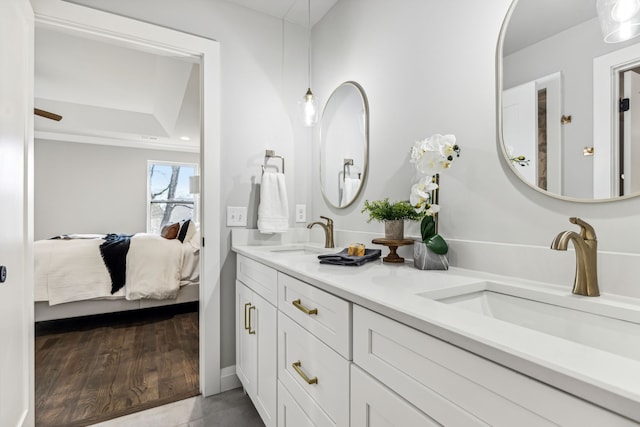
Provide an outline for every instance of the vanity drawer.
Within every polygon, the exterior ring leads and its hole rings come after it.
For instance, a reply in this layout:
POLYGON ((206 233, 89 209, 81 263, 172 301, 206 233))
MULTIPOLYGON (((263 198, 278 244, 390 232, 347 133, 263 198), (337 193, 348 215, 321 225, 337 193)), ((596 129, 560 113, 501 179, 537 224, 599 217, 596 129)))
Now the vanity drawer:
POLYGON ((278 381, 278 427, 309 427, 330 426, 335 425, 323 410, 316 404, 303 410, 283 385, 278 381))
POLYGON ((278 273, 278 309, 283 312, 347 359, 351 360, 351 307, 350 303, 313 286, 282 273, 278 273))
POLYGON ((278 378, 305 413, 310 414, 320 406, 335 426, 349 426, 349 398, 350 380, 349 376, 350 362, 342 357, 337 353, 285 315, 280 312, 278 316, 278 378))
POLYGON ((523 427, 557 426, 617 426, 634 425, 631 421, 563 392, 414 329, 355 305, 353 314, 354 362, 392 390, 443 425, 470 426, 485 425, 510 427, 515 425, 523 427))
POLYGON ((277 271, 272 268, 246 257, 242 255, 237 255, 237 279, 242 282, 251 289, 273 305, 277 307, 277 271))

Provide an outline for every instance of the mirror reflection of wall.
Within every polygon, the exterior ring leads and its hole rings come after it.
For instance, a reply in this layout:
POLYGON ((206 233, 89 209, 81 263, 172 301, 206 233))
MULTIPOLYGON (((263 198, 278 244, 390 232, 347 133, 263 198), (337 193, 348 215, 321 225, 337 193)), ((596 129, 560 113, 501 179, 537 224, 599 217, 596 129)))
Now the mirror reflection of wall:
MULTIPOLYGON (((611 136, 607 140, 607 146, 603 148, 603 138, 594 137, 594 116, 598 107, 593 103, 594 95, 598 100, 593 59, 638 44, 638 39, 616 44, 605 43, 597 17, 595 0, 520 0, 514 3, 512 12, 503 31, 503 49, 501 57, 503 99, 503 107, 508 107, 510 94, 506 92, 527 85, 539 88, 540 82, 552 75, 560 75, 559 102, 559 111, 547 111, 546 117, 547 127, 547 176, 545 189, 544 178, 538 172, 546 165, 539 163, 542 153, 538 151, 538 105, 535 97, 530 94, 530 109, 533 116, 528 118, 532 134, 526 137, 531 140, 527 157, 530 161, 528 167, 514 164, 514 168, 524 181, 553 195, 582 200, 607 199, 624 193, 617 191, 615 177, 620 175, 615 166, 605 172, 596 163, 620 158, 616 131, 619 123, 611 123, 607 130, 611 136), (550 134, 554 127, 558 127, 557 142, 550 134), (562 124, 562 116, 571 116, 571 121, 562 124), (598 191, 601 186, 607 186, 606 192, 598 191), (604 172, 608 176, 603 180, 604 172)), ((507 153, 520 145, 527 145, 520 139, 512 136, 512 128, 524 125, 508 123, 515 114, 503 110, 503 142, 507 153)), ((600 101, 611 105, 618 104, 614 99, 600 101)), ((553 101, 547 98, 547 107, 553 101)), ((517 155, 524 153, 512 152, 517 155)))
POLYGON ((358 196, 366 178, 368 149, 368 104, 363 90, 356 82, 345 82, 334 91, 325 105, 321 121, 320 168, 321 188, 326 201, 335 207, 342 208, 350 206, 358 196))

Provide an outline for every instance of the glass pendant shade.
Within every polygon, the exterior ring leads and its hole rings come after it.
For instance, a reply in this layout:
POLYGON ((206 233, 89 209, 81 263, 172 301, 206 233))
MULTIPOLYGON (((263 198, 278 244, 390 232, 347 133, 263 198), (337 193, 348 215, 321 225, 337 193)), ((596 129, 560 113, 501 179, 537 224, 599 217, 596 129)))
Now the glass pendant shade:
POLYGON ((613 43, 622 42, 638 36, 640 36, 640 0, 597 0, 597 13, 605 43, 613 43))
POLYGON ((313 94, 310 88, 308 88, 307 92, 299 102, 300 107, 304 126, 309 127, 313 127, 318 121, 319 113, 319 109, 317 97, 313 95, 313 94))

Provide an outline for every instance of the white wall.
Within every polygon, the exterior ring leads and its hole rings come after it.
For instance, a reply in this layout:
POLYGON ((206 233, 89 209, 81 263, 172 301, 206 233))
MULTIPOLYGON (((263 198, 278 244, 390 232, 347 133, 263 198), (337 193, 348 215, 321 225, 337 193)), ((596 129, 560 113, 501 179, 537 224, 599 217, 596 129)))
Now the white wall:
MULTIPOLYGON (((222 47, 222 206, 251 204, 252 183, 265 148, 272 148, 287 158, 287 180, 292 208, 295 203, 310 203, 309 218, 325 214, 335 218, 336 230, 382 232, 382 225, 368 222, 360 210, 365 198, 407 199, 413 176, 408 160, 408 150, 415 140, 436 133, 455 133, 462 148, 462 156, 442 178, 440 232, 451 241, 471 240, 547 248, 556 233, 572 227, 566 218, 579 215, 595 225, 601 251, 639 253, 640 199, 594 204, 582 204, 557 200, 535 192, 514 176, 502 158, 496 136, 495 91, 495 61, 497 37, 510 0, 480 2, 468 0, 341 0, 313 30, 313 90, 324 102, 337 85, 351 79, 363 85, 369 99, 371 114, 370 176, 357 203, 343 211, 326 206, 319 189, 317 143, 307 145, 308 132, 297 124, 293 109, 306 84, 306 38, 304 29, 288 24, 284 25, 276 19, 219 1, 197 0, 137 0, 84 0, 76 2, 218 40, 222 47)), ((222 317, 222 367, 234 364, 233 301, 235 257, 229 253, 230 239, 227 228, 223 228, 222 317)), ((528 265, 526 277, 535 278, 535 271, 544 271, 545 265, 535 259, 519 258, 528 265)), ((498 260, 497 272, 519 269, 498 260)), ((456 259, 456 265, 470 265, 472 259, 456 259)), ((567 260, 566 275, 572 275, 575 266, 567 260)), ((416 225, 407 234, 418 235, 416 225)))
MULTIPOLYGON (((221 115, 222 167, 220 171, 222 219, 226 218, 226 206, 246 206, 250 208, 249 225, 255 228, 257 211, 255 183, 259 181, 259 165, 264 163, 264 149, 272 149, 286 158, 286 179, 290 208, 290 219, 294 217, 294 204, 310 204, 311 182, 308 173, 311 154, 310 131, 302 127, 297 115, 297 100, 303 96, 307 87, 307 34, 306 29, 257 12, 222 1, 210 0, 108 0, 77 0, 73 2, 212 39, 220 41, 222 70, 221 89, 221 115)), ((236 256, 230 250, 230 230, 223 225, 221 232, 221 335, 221 367, 235 364, 234 312, 236 256)))
POLYGON ((637 39, 625 43, 611 44, 604 43, 597 18, 586 22, 514 53, 504 58, 504 85, 505 89, 557 72, 562 72, 563 114, 572 116, 572 123, 563 126, 563 194, 570 197, 591 199, 593 194, 593 157, 583 155, 583 147, 593 146, 593 58, 638 43, 637 39))
POLYGON ((157 150, 149 150, 44 140, 35 140, 35 239, 47 239, 59 234, 84 233, 134 233, 146 231, 147 161, 152 160, 200 163, 200 154, 157 150))
MULTIPOLYGON (((370 174, 362 195, 353 207, 338 211, 328 207, 320 194, 318 179, 314 174, 313 193, 314 214, 329 214, 334 217, 337 229, 382 233, 382 224, 368 223, 360 210, 365 199, 407 199, 413 175, 408 159, 408 149, 415 140, 436 133, 455 133, 462 150, 461 158, 442 177, 440 233, 452 241, 473 241, 513 245, 511 253, 517 254, 520 247, 536 246, 551 257, 567 257, 562 276, 551 273, 540 259, 515 256, 515 261, 499 258, 484 268, 499 273, 523 272, 524 278, 552 280, 561 283, 572 277, 575 266, 572 253, 564 254, 547 250, 553 237, 561 230, 576 229, 568 221, 569 216, 580 216, 595 226, 601 253, 607 251, 636 254, 640 253, 640 199, 592 204, 561 201, 536 192, 514 176, 502 157, 496 136, 495 69, 496 46, 500 28, 509 5, 509 0, 482 2, 463 0, 438 1, 434 0, 341 0, 314 29, 314 89, 325 99, 338 84, 346 80, 357 80, 367 92, 371 111, 371 135, 370 174)), ((601 285, 614 282, 629 290, 637 288, 635 279, 624 272, 631 271, 629 262, 620 262, 615 276, 601 276, 601 285)), ((473 265, 475 259, 455 257, 455 264, 461 266, 473 265)), ((408 234, 419 235, 414 225, 408 234)))

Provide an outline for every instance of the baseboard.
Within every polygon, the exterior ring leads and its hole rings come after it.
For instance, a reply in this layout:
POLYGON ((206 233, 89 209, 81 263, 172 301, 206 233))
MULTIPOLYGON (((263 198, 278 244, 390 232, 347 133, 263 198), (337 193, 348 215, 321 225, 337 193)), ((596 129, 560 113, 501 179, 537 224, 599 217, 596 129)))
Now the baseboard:
POLYGON ((237 388, 242 386, 240 381, 236 374, 236 369, 235 364, 221 369, 221 392, 223 392, 237 388))

